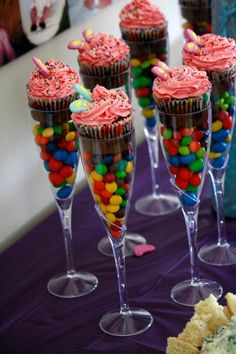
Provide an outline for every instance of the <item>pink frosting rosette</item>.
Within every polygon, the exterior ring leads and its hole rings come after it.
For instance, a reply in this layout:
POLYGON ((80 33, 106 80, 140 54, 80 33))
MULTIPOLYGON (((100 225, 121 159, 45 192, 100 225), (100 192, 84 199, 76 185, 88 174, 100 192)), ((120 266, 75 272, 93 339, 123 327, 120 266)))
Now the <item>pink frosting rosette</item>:
POLYGON ((215 71, 218 72, 227 71, 233 68, 233 71, 235 71, 236 59, 236 44, 234 39, 230 38, 223 37, 219 35, 213 34, 208 33, 198 37, 201 42, 201 46, 198 51, 190 52, 186 46, 183 50, 183 59, 185 64, 191 66, 198 68, 200 70, 206 70, 207 72, 211 72, 215 71))

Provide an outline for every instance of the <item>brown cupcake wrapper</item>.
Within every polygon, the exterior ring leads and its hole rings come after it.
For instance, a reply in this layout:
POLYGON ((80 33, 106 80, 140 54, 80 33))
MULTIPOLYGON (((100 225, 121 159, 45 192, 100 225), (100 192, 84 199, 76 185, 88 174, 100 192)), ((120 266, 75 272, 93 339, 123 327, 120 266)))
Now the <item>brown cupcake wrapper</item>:
POLYGON ((140 29, 131 29, 123 28, 121 24, 120 23, 120 28, 122 35, 122 37, 125 41, 138 42, 153 41, 166 37, 167 33, 167 22, 161 26, 157 27, 148 28, 140 29))
POLYGON ((166 113, 175 114, 193 113, 194 112, 200 111, 208 106, 210 102, 210 97, 211 91, 209 90, 203 95, 199 97, 192 97, 184 99, 166 99, 168 100, 161 99, 154 97, 158 110, 159 110, 166 113))
POLYGON ((85 64, 80 62, 78 57, 78 62, 80 70, 81 75, 94 76, 102 77, 104 76, 113 75, 117 75, 127 70, 129 67, 130 56, 127 56, 122 60, 110 66, 95 66, 85 64))
POLYGON ((37 110, 50 112, 51 111, 57 111, 64 110, 69 107, 70 103, 77 99, 78 94, 75 91, 74 94, 72 94, 64 98, 53 100, 47 99, 49 100, 36 98, 32 96, 28 96, 28 102, 29 106, 37 110))
POLYGON ((208 77, 210 81, 217 81, 227 79, 232 76, 235 75, 236 71, 236 61, 231 67, 225 70, 219 71, 208 71, 206 70, 208 77))

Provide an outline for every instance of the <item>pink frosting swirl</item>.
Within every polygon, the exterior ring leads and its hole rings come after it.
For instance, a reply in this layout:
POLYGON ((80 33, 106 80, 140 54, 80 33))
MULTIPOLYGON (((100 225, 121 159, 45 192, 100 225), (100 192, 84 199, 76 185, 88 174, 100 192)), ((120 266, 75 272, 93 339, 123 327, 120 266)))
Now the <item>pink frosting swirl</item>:
POLYGON ((197 97, 202 95, 208 91, 211 87, 211 83, 208 79, 206 72, 197 70, 196 68, 190 67, 184 65, 178 68, 174 68, 170 74, 170 77, 166 81, 162 81, 157 78, 154 80, 153 89, 153 94, 155 98, 162 99, 167 99, 171 98, 182 99, 192 97, 197 97))
POLYGON ((128 117, 132 112, 132 108, 129 102, 129 99, 125 92, 118 90, 119 91, 112 90, 108 90, 102 86, 96 85, 92 93, 93 102, 91 103, 91 107, 88 111, 76 113, 72 113, 72 118, 75 123, 79 125, 95 126, 107 124, 110 124, 122 118, 128 117))
POLYGON ((48 77, 44 77, 37 67, 31 74, 29 82, 27 86, 27 91, 28 95, 36 98, 45 99, 51 99, 49 100, 64 98, 74 93, 74 85, 80 82, 80 78, 76 70, 73 69, 68 65, 54 59, 50 59, 45 63, 50 73, 48 77))
POLYGON ((148 28, 158 27, 165 24, 166 20, 164 14, 160 10, 158 6, 151 4, 149 0, 133 0, 131 3, 124 6, 119 15, 121 21, 120 24, 121 28, 133 29, 148 28))
POLYGON ((229 68, 236 63, 236 44, 234 39, 228 38, 213 34, 203 34, 200 38, 202 45, 198 53, 191 53, 183 49, 183 55, 184 63, 187 65, 196 67, 201 70, 212 71, 221 71, 229 68))
POLYGON ((79 54, 78 59, 79 62, 87 65, 102 66, 107 66, 112 65, 124 59, 129 56, 129 48, 127 44, 122 40, 116 38, 112 35, 107 34, 103 33, 98 34, 93 36, 90 42, 85 44, 83 52, 79 54))

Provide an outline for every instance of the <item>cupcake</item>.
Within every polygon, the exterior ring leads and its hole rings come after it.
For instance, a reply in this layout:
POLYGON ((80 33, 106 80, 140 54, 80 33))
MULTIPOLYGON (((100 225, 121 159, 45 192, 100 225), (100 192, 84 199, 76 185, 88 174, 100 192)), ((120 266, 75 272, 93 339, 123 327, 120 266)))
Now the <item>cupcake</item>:
POLYGON ((52 191, 58 201, 62 199, 66 199, 70 197, 74 189, 78 164, 78 145, 76 128, 71 120, 69 108, 70 103, 77 98, 77 94, 74 88, 75 84, 79 83, 80 79, 76 71, 66 64, 53 59, 48 60, 44 65, 40 59, 33 57, 34 64, 36 65, 36 69, 31 74, 27 88, 28 102, 32 118, 34 139, 40 153, 40 157, 43 163, 44 168, 48 176, 52 191))
POLYGON ((83 31, 84 41, 71 41, 68 45, 69 49, 78 49, 78 62, 82 79, 86 88, 93 89, 98 84, 103 86, 109 89, 114 88, 119 88, 127 84, 129 77, 129 65, 130 55, 129 48, 124 41, 116 38, 112 35, 104 33, 93 34, 91 30, 83 31))
POLYGON ((132 83, 138 103, 142 110, 143 117, 146 118, 145 122, 146 126, 151 128, 155 126, 156 122, 154 110, 154 103, 152 95, 152 86, 154 78, 155 78, 151 71, 151 68, 156 65, 159 60, 166 62, 168 61, 168 43, 167 22, 165 16, 160 10, 158 6, 152 4, 147 0, 135 0, 123 7, 119 15, 120 17, 120 28, 122 35, 122 37, 130 47, 131 59, 130 63, 132 78, 132 83))
POLYGON ((211 32, 212 31, 211 10, 211 0, 179 0, 179 3, 182 17, 187 21, 182 25, 186 29, 190 29, 197 33, 199 35, 200 35, 211 32))
POLYGON ((69 106, 72 112, 72 118, 78 130, 81 157, 93 197, 99 209, 99 214, 105 222, 112 237, 117 238, 122 238, 128 209, 134 168, 134 140, 133 117, 133 110, 130 105, 128 97, 124 91, 107 90, 107 89, 98 85, 93 90, 91 96, 88 96, 88 92, 81 95, 84 99, 77 100, 69 106))

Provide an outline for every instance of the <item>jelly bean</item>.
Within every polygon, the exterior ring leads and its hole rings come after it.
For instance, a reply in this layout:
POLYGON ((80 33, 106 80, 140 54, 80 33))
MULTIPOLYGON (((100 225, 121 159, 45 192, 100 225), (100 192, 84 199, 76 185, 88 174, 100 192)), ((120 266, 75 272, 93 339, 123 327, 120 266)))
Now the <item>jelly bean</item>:
POLYGON ((229 93, 227 91, 225 92, 224 92, 222 96, 224 100, 228 98, 229 97, 229 93))
POLYGON ((107 205, 107 211, 111 213, 115 213, 119 211, 118 210, 120 209, 120 206, 118 205, 107 205))
POLYGON ((69 198, 70 194, 71 195, 73 188, 70 186, 65 186, 61 188, 56 194, 57 198, 61 199, 65 199, 69 198))
POLYGON ((222 122, 220 120, 216 120, 216 121, 212 123, 212 132, 217 132, 221 130, 222 126, 222 122))
POLYGON ((116 191, 118 187, 116 183, 114 182, 110 183, 105 183, 105 190, 110 193, 112 193, 116 192, 116 191))
POLYGON ((227 144, 223 142, 219 142, 217 143, 213 143, 211 146, 211 151, 217 153, 222 153, 226 151, 227 150, 228 144, 227 144))
MULTIPOLYGON (((102 200, 101 196, 95 193, 94 194, 94 198, 97 203, 100 204, 102 200)), ((100 207, 101 209, 101 206, 100 207)))
POLYGON ((192 139, 195 140, 200 141, 203 137, 203 132, 199 130, 197 130, 193 132, 192 135, 192 139))
POLYGON ((42 133, 43 136, 47 138, 49 138, 53 136, 54 134, 54 129, 49 127, 45 129, 44 129, 42 133))
POLYGON ((132 68, 135 67, 137 67, 141 65, 141 63, 138 59, 134 58, 130 60, 130 64, 132 68))
POLYGON ((154 110, 149 107, 145 107, 144 109, 143 107, 142 114, 145 118, 153 118, 155 116, 154 111, 154 110))
POLYGON ((236 102, 236 97, 232 96, 230 96, 226 99, 226 103, 229 105, 234 105, 236 102))
POLYGON ((151 95, 151 89, 147 87, 143 87, 145 88, 140 88, 135 91, 135 94, 137 98, 139 98, 149 96, 151 95))
POLYGON ((204 147, 200 147, 196 153, 195 154, 198 159, 204 158, 206 154, 206 151, 204 147))
POLYGON ((51 171, 56 172, 60 170, 61 170, 62 166, 63 166, 62 162, 55 159, 56 158, 51 157, 49 161, 48 165, 51 171))
POLYGON ((63 161, 67 158, 68 154, 68 152, 64 150, 58 150, 54 152, 53 155, 56 160, 63 161))
POLYGON ((139 106, 143 108, 149 106, 152 100, 152 98, 150 97, 140 97, 139 99, 138 97, 138 102, 139 106))
POLYGON ((59 173, 55 172, 50 172, 48 176, 51 183, 56 186, 60 186, 64 181, 64 179, 59 173))
POLYGON ((131 173, 132 172, 134 167, 132 162, 128 161, 126 166, 125 171, 127 173, 131 173))
POLYGON ((35 137, 35 141, 37 145, 47 145, 49 141, 49 138, 45 137, 44 137, 41 135, 36 135, 35 137))
POLYGON ((76 152, 72 152, 68 153, 68 154, 65 160, 64 161, 65 164, 70 165, 73 167, 76 167, 78 163, 78 157, 76 152))
POLYGON ((194 161, 190 164, 189 165, 189 169, 193 172, 202 172, 204 168, 204 160, 202 159, 198 159, 194 161))
MULTIPOLYGON (((119 159, 120 161, 122 157, 121 153, 118 153, 113 156, 113 161, 118 162, 119 162, 119 159)), ((118 168, 119 163, 118 165, 117 163, 116 168, 118 168)))
POLYGON ((224 165, 225 161, 225 157, 221 155, 220 157, 210 161, 211 166, 215 168, 222 168, 224 165))
POLYGON ((231 142, 232 138, 231 134, 229 134, 225 141, 227 143, 231 142))
POLYGON ((170 128, 165 128, 163 132, 163 137, 166 139, 171 139, 172 135, 172 129, 170 128))
POLYGON ((181 131, 182 136, 184 137, 191 136, 193 132, 193 128, 182 128, 181 131))
POLYGON ((156 66, 160 60, 161 59, 156 58, 156 57, 152 58, 151 57, 150 61, 152 65, 152 66, 156 66))
POLYGON ((189 147, 190 151, 194 153, 198 151, 201 147, 201 145, 199 141, 194 141, 196 140, 192 141, 191 142, 189 145, 189 147))
POLYGON ((189 183, 193 186, 199 186, 201 183, 201 175, 198 173, 193 174, 191 177, 190 176, 189 183))
POLYGON ((215 159, 221 156, 221 153, 217 153, 210 151, 209 153, 209 157, 210 161, 211 159, 215 159))
POLYGON ((95 168, 95 169, 98 174, 103 176, 103 175, 107 173, 108 169, 107 171, 107 167, 106 165, 101 163, 102 164, 97 164, 95 168))
POLYGON ((231 116, 234 116, 235 110, 235 105, 232 105, 230 106, 228 111, 231 116))
POLYGON ((181 179, 177 177, 176 176, 175 182, 176 186, 181 189, 185 190, 186 189, 188 185, 188 181, 183 179, 181 179))
POLYGON ((179 179, 188 180, 192 175, 193 174, 192 171, 191 171, 186 167, 179 167, 177 174, 177 175, 179 179))
POLYGON ((189 155, 190 151, 190 149, 186 146, 180 146, 178 149, 178 151, 180 155, 185 155, 183 156, 189 155))
POLYGON ((196 205, 197 201, 197 197, 194 193, 190 192, 186 192, 184 193, 183 193, 181 197, 181 201, 183 205, 184 206, 188 206, 190 207, 196 205))
POLYGON ((76 179, 76 173, 74 170, 70 177, 65 178, 66 182, 68 182, 70 184, 74 184, 76 179))
POLYGON ((60 173, 60 174, 63 178, 67 178, 71 176, 73 172, 73 168, 71 166, 65 165, 61 168, 60 173))
MULTIPOLYGON (((101 211, 105 214, 107 213, 107 208, 105 204, 101 203, 100 206, 101 211)), ((101 198, 100 195, 99 197, 101 198)))
POLYGON ((106 193, 105 192, 108 194, 108 192, 107 191, 102 191, 101 195, 102 194, 101 200, 102 198, 102 202, 104 205, 108 205, 109 203, 109 198, 106 198, 102 195, 106 193))
POLYGON ((32 131, 34 135, 36 135, 40 134, 38 130, 40 126, 40 124, 36 124, 32 127, 32 131))
POLYGON ((223 128, 226 129, 232 129, 233 125, 233 120, 232 116, 229 115, 223 122, 223 128))
POLYGON ((169 155, 168 160, 170 164, 171 165, 175 167, 178 167, 180 165, 180 161, 178 156, 170 156, 169 155))
POLYGON ((72 132, 68 132, 65 136, 65 140, 67 141, 70 141, 75 139, 75 132, 71 131, 72 132))
POLYGON ((176 140, 181 140, 182 138, 182 134, 178 131, 174 131, 173 134, 173 138, 176 140))
POLYGON ((190 136, 187 136, 182 139, 180 144, 182 145, 180 146, 187 146, 191 143, 192 139, 190 136))
POLYGON ((145 123, 147 127, 152 128, 154 128, 155 127, 157 122, 155 117, 147 119, 145 123))
POLYGON ((121 179, 125 177, 127 174, 123 169, 122 171, 118 171, 115 173, 117 177, 117 178, 121 179))
MULTIPOLYGON (((170 156, 174 156, 178 154, 178 147, 176 147, 170 144, 169 143, 167 149, 170 156)), ((169 140, 166 141, 169 142, 169 140)))
POLYGON ((45 151, 41 151, 40 156, 42 160, 49 160, 51 156, 51 154, 45 151))
POLYGON ((143 71, 144 70, 140 67, 133 67, 132 70, 132 74, 134 78, 136 78, 142 75, 143 71))
POLYGON ((180 143, 179 142, 177 139, 173 139, 173 138, 167 141, 169 141, 169 145, 170 144, 173 146, 178 148, 180 143))
POLYGON ((228 104, 224 103, 225 104, 221 105, 221 108, 225 110, 228 110, 229 106, 228 104))
POLYGON ((223 121, 228 118, 229 114, 227 111, 221 110, 218 115, 219 119, 222 121, 223 121))
POLYGON ((195 161, 195 155, 192 153, 191 153, 187 155, 180 155, 179 158, 180 164, 184 165, 188 165, 195 161))
POLYGON ((76 151, 79 149, 76 149, 75 141, 69 141, 67 142, 66 142, 65 146, 65 150, 69 152, 76 151))
POLYGON ((220 141, 224 141, 230 133, 231 132, 227 129, 221 129, 221 130, 217 132, 213 132, 212 135, 212 140, 217 142, 220 141))

